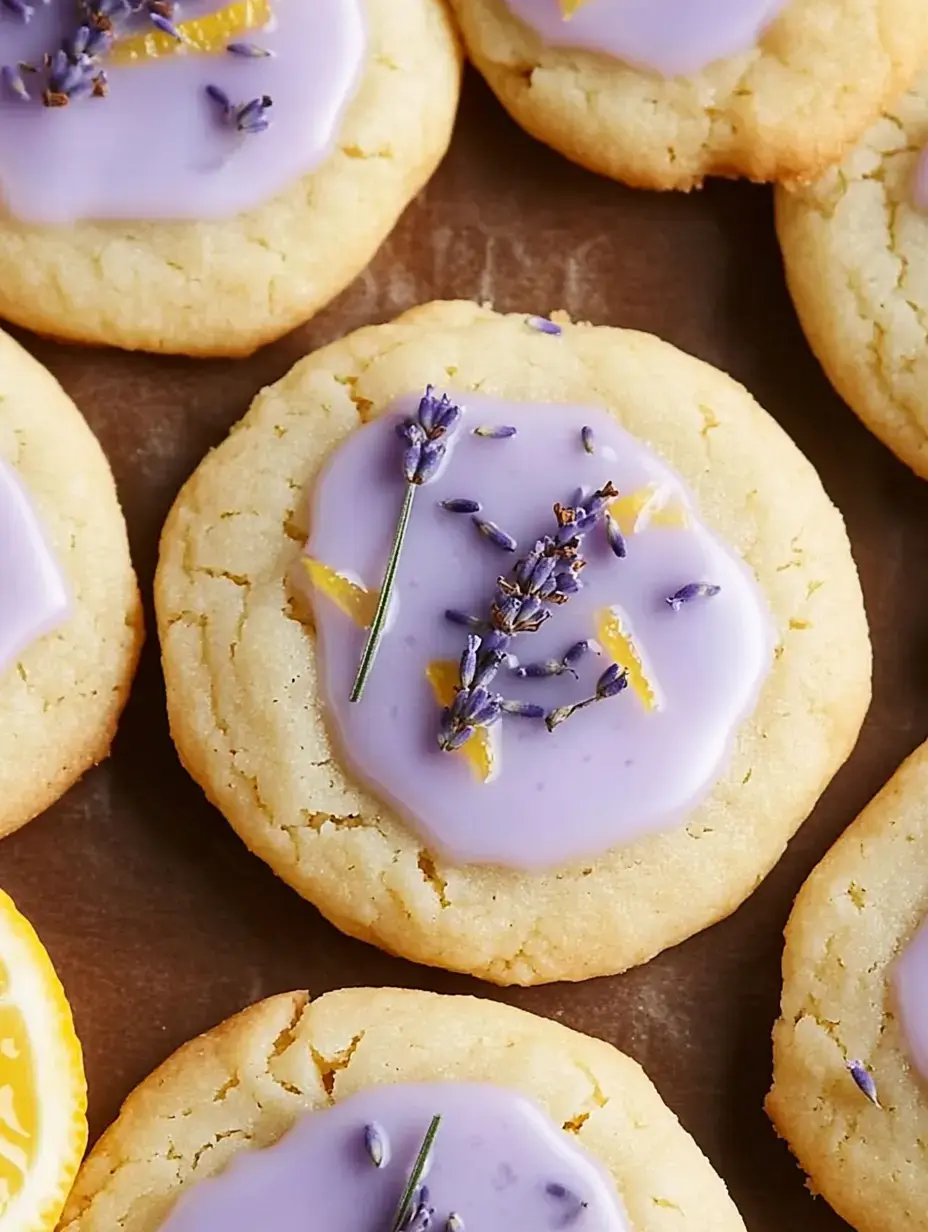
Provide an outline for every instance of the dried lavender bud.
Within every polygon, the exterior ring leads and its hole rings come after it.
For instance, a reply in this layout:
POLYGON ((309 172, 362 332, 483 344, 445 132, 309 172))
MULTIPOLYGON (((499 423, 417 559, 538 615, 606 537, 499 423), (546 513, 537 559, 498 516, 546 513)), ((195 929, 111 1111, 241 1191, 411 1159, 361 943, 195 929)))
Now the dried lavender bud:
POLYGON ((701 582, 687 584, 665 600, 668 605, 675 611, 681 610, 684 605, 697 599, 714 597, 720 593, 721 587, 717 585, 701 582))
POLYGON ((451 1212, 446 1220, 444 1232, 466 1232, 464 1220, 457 1212, 451 1212))
POLYGON ((481 655, 479 667, 472 686, 474 690, 487 685, 494 679, 506 656, 503 651, 493 651, 481 655))
POLYGON ((481 650, 486 655, 497 652, 505 653, 512 636, 503 630, 493 628, 483 639, 481 650))
POLYGON ((217 85, 210 83, 205 86, 205 92, 208 98, 218 106, 222 110, 224 117, 228 117, 231 113, 232 109, 231 101, 228 95, 217 85))
POLYGON ((364 1133, 364 1144, 368 1154, 375 1167, 382 1168, 388 1165, 391 1155, 389 1140, 384 1129, 376 1123, 372 1123, 365 1126, 364 1133))
POLYGON ((451 498, 440 502, 441 507, 449 512, 457 514, 466 514, 479 513, 482 507, 479 501, 463 498, 451 498))
POLYGON ((626 557, 627 553, 627 549, 625 539, 616 521, 608 512, 605 517, 604 522, 607 540, 610 547, 615 556, 621 559, 626 557))
POLYGON ((481 644, 481 639, 475 634, 471 634, 467 640, 467 647, 461 659, 460 669, 461 686, 466 689, 471 687, 477 668, 477 653, 481 644))
POLYGON ((481 632, 487 629, 487 622, 481 619, 454 609, 446 609, 444 615, 445 619, 452 623, 456 624, 476 632, 481 632))
POLYGON ((267 58, 272 56, 272 52, 251 42, 239 41, 231 42, 226 46, 226 51, 234 55, 246 58, 267 58))
POLYGON ((420 444, 424 443, 427 438, 426 433, 421 424, 414 420, 410 419, 406 419, 397 425, 395 431, 398 437, 410 445, 420 444))
POLYGON ((589 653, 600 653, 600 647, 590 639, 586 639, 576 643, 567 651, 563 657, 562 663, 565 668, 571 668, 589 653))
POLYGON ((517 541, 511 536, 494 523, 477 515, 473 515, 472 521, 479 533, 495 546, 507 552, 515 551, 517 547, 517 541))
POLYGON ((847 1069, 855 1083, 868 1100, 878 1108, 882 1107, 878 1097, 877 1089, 874 1078, 861 1061, 849 1061, 847 1065, 847 1069))
POLYGON ((502 425, 498 426, 482 426, 478 427, 473 430, 473 435, 480 437, 492 439, 505 439, 513 437, 518 433, 516 427, 509 425, 502 425))
POLYGON ((467 743, 474 734, 475 728, 471 726, 465 726, 451 730, 439 729, 439 744, 442 750, 449 752, 455 751, 467 743))
POLYGON ((541 662, 520 666, 515 669, 515 674, 521 678, 536 679, 548 678, 562 675, 568 670, 562 662, 552 659, 541 662))
POLYGON ((28 22, 31 18, 34 12, 34 7, 23 0, 0 0, 0 7, 4 7, 24 22, 28 22))
POLYGON ((504 713, 523 718, 540 720, 545 718, 546 712, 544 707, 536 704, 509 700, 502 700, 501 709, 504 713))
POLYGON ((419 461, 411 477, 407 476, 409 482, 419 486, 429 483, 435 478, 446 452, 446 447, 443 441, 435 439, 429 439, 420 448, 419 461))
POLYGON ((581 430, 581 438, 584 449, 589 454, 593 454, 596 452, 595 437, 592 427, 585 425, 581 430))
POLYGON ((11 65, 4 65, 0 70, 0 78, 4 91, 24 101, 29 101, 30 97, 22 75, 18 69, 11 65))
POLYGON ((540 316, 528 316, 525 320, 526 325, 539 332, 554 336, 560 336, 563 331, 561 326, 554 322, 540 316))
POLYGON ((157 11, 149 11, 149 20, 156 28, 169 36, 179 42, 184 42, 183 36, 170 18, 157 11))
POLYGON ((627 671, 616 664, 611 664, 602 674, 597 682, 596 689, 596 696, 600 699, 607 699, 614 696, 623 691, 628 686, 627 671))
POLYGON ((234 108, 230 118, 238 132, 245 134, 255 134, 265 131, 270 125, 270 121, 265 113, 274 105, 269 95, 263 95, 234 108))

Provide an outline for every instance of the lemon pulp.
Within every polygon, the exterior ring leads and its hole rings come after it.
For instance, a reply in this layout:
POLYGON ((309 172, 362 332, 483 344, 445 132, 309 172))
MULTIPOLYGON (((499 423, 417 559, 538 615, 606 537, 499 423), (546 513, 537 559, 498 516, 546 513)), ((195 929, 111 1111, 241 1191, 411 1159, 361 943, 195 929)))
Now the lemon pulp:
POLYGON ((620 614, 613 608, 603 608, 598 611, 596 617, 596 636, 608 657, 626 671, 629 686, 641 702, 647 712, 653 711, 657 706, 656 692, 645 672, 640 656, 632 638, 624 629, 620 614))
POLYGON ((670 529, 685 529, 689 524, 688 512, 680 500, 672 496, 667 489, 657 484, 652 484, 609 502, 609 511, 624 535, 630 535, 650 527, 670 529))
POLYGON ((313 558, 303 556, 303 565, 315 590, 327 596, 346 615, 362 628, 369 628, 373 620, 378 600, 378 595, 334 570, 329 566, 313 558))
POLYGON ((7 1001, 9 990, 9 977, 4 965, 0 961, 0 1216, 22 1187, 34 1161, 39 1118, 32 1050, 26 1026, 19 1008, 7 1001))
MULTIPOLYGON (((494 766, 494 756, 491 732, 485 728, 477 728, 471 738, 456 752, 466 759, 479 779, 484 782, 490 779, 494 766)), ((445 660, 431 661, 425 671, 439 705, 446 707, 451 705, 460 685, 460 671, 458 662, 445 660)))

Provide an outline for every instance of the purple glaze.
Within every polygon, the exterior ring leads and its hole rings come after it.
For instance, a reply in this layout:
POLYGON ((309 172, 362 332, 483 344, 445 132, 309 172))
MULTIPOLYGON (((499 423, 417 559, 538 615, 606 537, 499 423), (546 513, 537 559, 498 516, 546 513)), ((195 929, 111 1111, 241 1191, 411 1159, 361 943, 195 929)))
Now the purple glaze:
POLYGON ((893 979, 903 1032, 906 1039, 913 1064, 923 1077, 928 1081, 928 917, 893 967, 893 979))
POLYGON ((717 60, 739 54, 755 46, 763 32, 784 7, 788 0, 588 0, 570 17, 565 19, 560 0, 506 0, 511 10, 550 45, 604 53, 636 67, 667 77, 695 74, 717 60))
MULTIPOLYGON (((399 570, 390 624, 361 702, 347 701, 365 636, 324 594, 314 598, 326 711, 342 757, 354 774, 397 810, 429 846, 459 864, 488 863, 530 869, 564 865, 680 823, 709 791, 727 759, 733 735, 753 707, 771 662, 774 633, 764 598, 746 566, 697 520, 686 530, 653 525, 627 537, 627 558, 615 558, 602 532, 586 536, 584 587, 537 632, 517 637, 510 647, 525 664, 561 657, 575 642, 595 636, 595 612, 618 606, 644 657, 662 704, 649 713, 632 690, 584 711, 549 734, 542 723, 511 717, 497 727, 499 775, 481 782, 463 757, 437 749, 439 708, 424 672, 430 660, 459 660, 467 633, 442 617, 446 608, 486 615, 497 576, 509 570, 515 559, 479 537, 467 517, 453 517, 438 505, 445 498, 470 497, 519 541, 519 556, 554 525, 552 504, 611 479, 625 495, 656 482, 690 508, 693 499, 677 475, 599 408, 508 403, 468 394, 463 424, 446 470, 417 496, 399 570), (665 600, 694 579, 722 586, 720 595, 673 612, 665 600), (482 423, 512 423, 519 433, 505 442, 477 438, 468 429, 482 423), (586 423, 595 429, 596 453, 586 453, 579 434, 586 423)), ((377 420, 354 433, 329 458, 312 497, 310 556, 378 590, 402 497, 395 414, 412 412, 418 400, 410 395, 377 420)), ((505 696, 554 708, 587 697, 608 660, 589 654, 577 666, 578 675, 527 681, 504 669, 496 679, 505 696)))
POLYGON ((611 1177, 537 1106, 515 1091, 490 1085, 443 1083, 376 1086, 362 1091, 326 1110, 308 1114, 273 1148, 240 1152, 220 1177, 203 1181, 184 1193, 159 1232, 252 1232, 256 1229, 325 1229, 329 1232, 388 1232, 406 1181, 433 1115, 442 1117, 426 1178, 433 1215, 430 1232, 443 1232, 448 1215, 456 1212, 471 1232, 545 1232, 568 1228, 577 1232, 629 1232, 611 1177), (390 1142, 390 1162, 383 1168, 374 1167, 364 1145, 365 1125, 378 1123, 390 1142), (547 1193, 548 1186, 564 1186, 579 1202, 547 1193))
POLYGON ((69 613, 70 601, 64 577, 47 544, 32 505, 14 470, 0 460, 0 637, 0 673, 6 671, 32 642, 59 626, 69 613))
MULTIPOLYGON (((250 59, 223 52, 216 54, 185 53, 132 65, 107 67, 110 89, 108 99, 81 98, 62 108, 45 109, 37 100, 27 104, 5 92, 0 100, 0 200, 13 215, 27 222, 47 224, 69 223, 81 219, 220 219, 255 208, 319 166, 333 148, 343 111, 356 86, 364 57, 365 33, 362 0, 272 0, 274 27, 241 36, 273 52, 273 58, 250 59), (222 126, 217 107, 204 94, 208 82, 221 86, 234 105, 268 93, 273 98, 272 125, 265 133, 243 136, 222 126)), ((36 62, 76 28, 74 0, 55 0, 46 6, 39 4, 27 25, 0 4, 0 63, 36 62)), ((222 0, 186 0, 175 7, 176 23, 226 8, 222 0)))

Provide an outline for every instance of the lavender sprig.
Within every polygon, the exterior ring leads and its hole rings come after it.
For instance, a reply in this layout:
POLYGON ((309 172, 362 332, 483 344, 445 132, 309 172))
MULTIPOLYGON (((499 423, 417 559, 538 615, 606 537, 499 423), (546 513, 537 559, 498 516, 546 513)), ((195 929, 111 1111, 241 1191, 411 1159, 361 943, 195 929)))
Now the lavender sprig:
POLYGON ((404 443, 402 466, 406 489, 377 604, 355 680, 349 698, 352 703, 360 700, 380 645, 416 491, 435 478, 446 453, 448 443, 459 425, 462 409, 444 394, 440 398, 435 395, 433 387, 429 385, 419 403, 416 415, 406 418, 397 428, 397 434, 404 443))
MULTIPOLYGON (((467 742, 479 727, 488 727, 499 721, 503 713, 516 713, 500 696, 489 691, 501 665, 508 660, 510 641, 521 633, 536 632, 552 616, 552 609, 565 603, 581 588, 580 574, 586 563, 580 551, 585 534, 601 520, 610 501, 618 494, 609 482, 591 496, 584 507, 553 506, 557 525, 554 533, 538 540, 529 553, 519 560, 507 577, 499 577, 485 632, 471 632, 461 663, 460 687, 451 704, 442 711, 437 740, 442 751, 454 751, 467 742)), ((477 618, 467 618, 469 627, 473 629, 477 618)), ((460 613, 445 613, 457 621, 460 613)), ((533 711, 531 717, 543 717, 533 711)), ((522 717, 530 717, 520 709, 522 717)))
POLYGON ((440 1126, 441 1119, 440 1115, 434 1115, 431 1120, 391 1223, 389 1232, 397 1232, 408 1227, 411 1209, 413 1219, 421 1207, 428 1209, 427 1191, 424 1186, 425 1197, 420 1192, 420 1183, 426 1169, 431 1151, 440 1126), (413 1198, 417 1198, 417 1204, 413 1206, 413 1198))
POLYGON ((598 679, 594 695, 575 703, 557 708, 548 713, 545 718, 546 727, 552 732, 561 724, 569 719, 575 714, 599 702, 616 696, 628 687, 627 671, 616 664, 612 664, 598 679))
POLYGON ((600 654, 600 646, 588 638, 572 645, 560 660, 553 659, 514 668, 515 674, 521 678, 540 679, 558 676, 568 673, 577 678, 575 665, 591 651, 600 654))

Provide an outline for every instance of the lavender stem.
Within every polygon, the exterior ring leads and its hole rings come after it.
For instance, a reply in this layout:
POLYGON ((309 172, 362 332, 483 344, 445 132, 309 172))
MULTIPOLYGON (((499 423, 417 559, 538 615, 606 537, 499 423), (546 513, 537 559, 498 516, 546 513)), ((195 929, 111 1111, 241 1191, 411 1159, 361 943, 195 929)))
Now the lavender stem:
POLYGON ((408 1179, 390 1227, 390 1232, 399 1232, 405 1221, 410 1205, 417 1190, 425 1170, 434 1141, 438 1131, 441 1119, 440 1115, 434 1115, 431 1121, 408 1179))
POLYGON ((386 618, 395 583, 400 556, 408 527, 417 485, 408 481, 377 604, 354 684, 348 699, 353 703, 360 700, 372 669, 383 635, 386 618))

